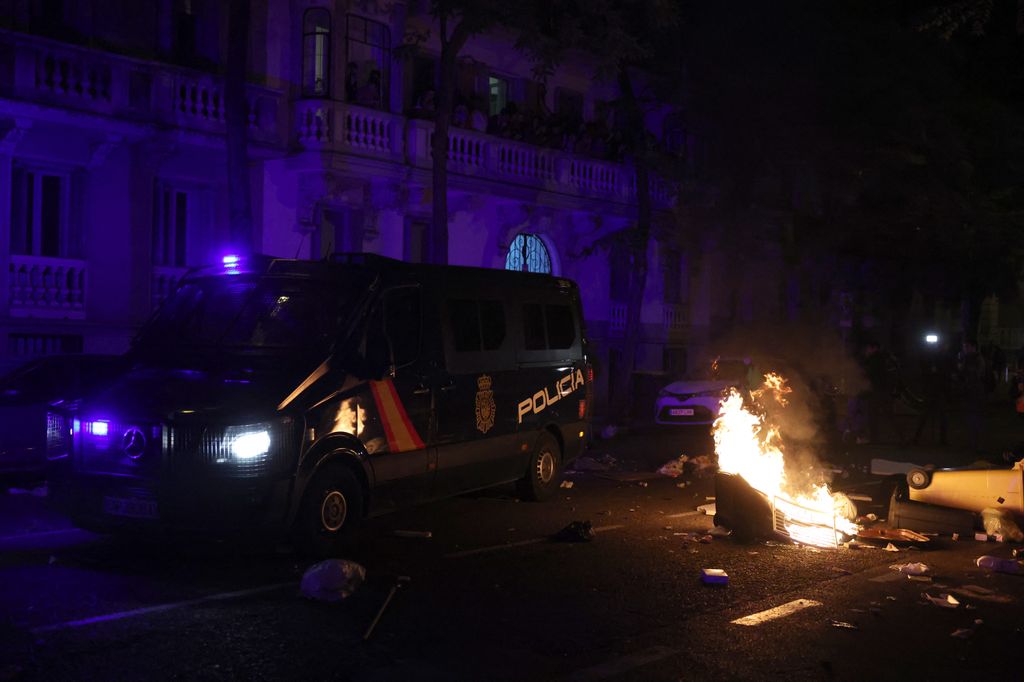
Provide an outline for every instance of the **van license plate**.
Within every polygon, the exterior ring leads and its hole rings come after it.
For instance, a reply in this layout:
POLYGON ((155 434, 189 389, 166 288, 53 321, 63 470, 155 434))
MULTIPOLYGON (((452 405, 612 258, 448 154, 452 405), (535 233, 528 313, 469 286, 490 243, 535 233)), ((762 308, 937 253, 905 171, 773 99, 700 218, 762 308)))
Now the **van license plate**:
POLYGON ((111 515, 136 518, 154 519, 158 518, 157 504, 156 500, 136 498, 126 498, 105 496, 103 504, 104 513, 111 515))
POLYGON ((690 408, 674 408, 669 411, 672 416, 694 416, 694 409, 690 408))

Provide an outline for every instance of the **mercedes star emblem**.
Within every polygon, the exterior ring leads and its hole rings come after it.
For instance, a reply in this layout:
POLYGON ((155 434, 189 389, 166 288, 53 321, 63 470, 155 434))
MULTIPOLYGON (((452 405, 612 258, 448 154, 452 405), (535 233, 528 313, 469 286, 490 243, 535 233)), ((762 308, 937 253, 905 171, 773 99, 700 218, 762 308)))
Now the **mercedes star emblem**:
POLYGON ((146 445, 146 438, 142 431, 136 427, 131 427, 125 431, 122 437, 121 446, 124 453, 134 460, 137 459, 144 453, 146 445))

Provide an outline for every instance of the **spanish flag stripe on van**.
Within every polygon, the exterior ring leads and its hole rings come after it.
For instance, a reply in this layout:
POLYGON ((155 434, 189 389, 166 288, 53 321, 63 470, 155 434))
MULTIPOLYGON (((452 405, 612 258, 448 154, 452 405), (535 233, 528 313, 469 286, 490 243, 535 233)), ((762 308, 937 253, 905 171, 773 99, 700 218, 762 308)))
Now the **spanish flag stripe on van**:
POLYGON ((377 408, 381 418, 390 451, 395 452, 409 451, 423 448, 424 444, 408 416, 394 386, 392 381, 389 379, 384 381, 371 381, 370 385, 377 408))

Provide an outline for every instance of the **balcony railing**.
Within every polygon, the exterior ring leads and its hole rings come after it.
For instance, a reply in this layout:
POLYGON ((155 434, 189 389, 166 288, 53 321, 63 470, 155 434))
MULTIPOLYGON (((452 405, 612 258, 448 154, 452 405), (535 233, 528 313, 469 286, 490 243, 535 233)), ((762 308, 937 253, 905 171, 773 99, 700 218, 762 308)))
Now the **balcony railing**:
MULTIPOLYGON (((8 68, 0 70, 0 89, 9 97, 137 121, 152 122, 220 134, 225 133, 225 116, 222 79, 210 74, 156 62, 131 58, 11 31, 0 30, 0 52, 8 53, 8 68)), ((284 96, 271 89, 249 85, 247 89, 248 130, 253 140, 270 144, 282 143, 280 122, 284 120, 284 96)))
MULTIPOLYGON (((0 32, 0 88, 3 97, 118 118, 127 121, 163 125, 221 135, 227 130, 223 80, 218 76, 154 61, 132 58, 2 29, 0 32)), ((449 129, 448 156, 452 173, 474 176, 570 195, 627 203, 635 199, 635 174, 629 164, 615 163, 454 127, 449 129)), ((328 150, 380 158, 425 169, 431 168, 433 123, 331 100, 301 100, 293 102, 291 139, 299 149, 328 150)), ((288 118, 284 93, 250 84, 247 88, 248 131, 253 141, 281 147, 287 142, 288 118)), ((651 194, 655 205, 664 206, 672 201, 669 185, 652 179, 651 194)))
MULTIPOLYGON (((449 129, 448 152, 449 169, 453 174, 481 177, 567 194, 625 202, 631 202, 635 195, 635 175, 628 165, 597 160, 466 129, 453 127, 449 129)), ((431 168, 433 155, 433 122, 420 119, 407 119, 397 115, 330 100, 300 100, 295 103, 296 142, 299 148, 311 150, 329 149, 405 162, 425 170, 431 168)), ((656 205, 667 205, 672 199, 665 183, 652 184, 652 199, 656 205)))
POLYGON ((671 333, 684 330, 687 325, 688 310, 684 304, 677 303, 673 304, 665 303, 662 307, 664 331, 671 333))
POLYGON ((86 264, 84 260, 20 255, 11 254, 9 263, 8 284, 8 298, 11 315, 23 317, 84 318, 85 314, 84 305, 86 285, 86 264))
POLYGON ((402 160, 403 146, 402 133, 404 119, 400 116, 380 111, 329 100, 299 100, 295 107, 295 120, 297 140, 301 147, 307 149, 328 149, 388 158, 397 161, 402 160))
POLYGON ((627 305, 624 303, 612 303, 609 312, 609 333, 613 335, 622 335, 625 331, 627 319, 627 305))

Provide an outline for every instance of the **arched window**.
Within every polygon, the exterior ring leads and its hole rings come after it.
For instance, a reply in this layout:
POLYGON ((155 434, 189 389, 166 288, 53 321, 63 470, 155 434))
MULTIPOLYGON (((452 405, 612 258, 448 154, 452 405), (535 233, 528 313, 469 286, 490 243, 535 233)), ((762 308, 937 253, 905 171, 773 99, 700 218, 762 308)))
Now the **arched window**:
POLYGON ((305 12, 303 24, 303 95, 310 97, 328 97, 330 93, 330 49, 331 17, 329 11, 323 8, 311 8, 305 12))
POLYGON ((532 234, 518 234, 511 242, 506 259, 505 269, 517 271, 551 274, 552 270, 551 258, 544 243, 538 235, 532 234))

